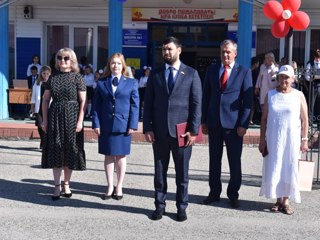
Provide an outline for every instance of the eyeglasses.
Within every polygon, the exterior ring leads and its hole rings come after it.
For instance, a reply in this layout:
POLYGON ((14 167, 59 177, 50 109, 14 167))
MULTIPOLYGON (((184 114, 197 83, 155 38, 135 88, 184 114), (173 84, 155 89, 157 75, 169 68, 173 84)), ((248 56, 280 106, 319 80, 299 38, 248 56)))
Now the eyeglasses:
POLYGON ((66 63, 66 61, 70 60, 70 57, 65 56, 67 57, 57 56, 57 59, 61 61, 63 59, 66 63))

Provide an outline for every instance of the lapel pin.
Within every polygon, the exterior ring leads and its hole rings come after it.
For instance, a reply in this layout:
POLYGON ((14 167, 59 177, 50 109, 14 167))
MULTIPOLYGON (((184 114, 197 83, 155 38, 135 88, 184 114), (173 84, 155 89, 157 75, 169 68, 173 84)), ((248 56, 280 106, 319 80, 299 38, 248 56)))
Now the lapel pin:
POLYGON ((182 70, 181 73, 181 74, 185 74, 182 70))

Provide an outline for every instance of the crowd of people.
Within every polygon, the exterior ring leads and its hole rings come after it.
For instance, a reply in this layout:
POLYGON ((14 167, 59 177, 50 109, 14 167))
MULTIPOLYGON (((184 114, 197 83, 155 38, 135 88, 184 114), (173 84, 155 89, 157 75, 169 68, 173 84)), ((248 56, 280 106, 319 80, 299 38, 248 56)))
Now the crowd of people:
MULTIPOLYGON (((115 53, 110 56, 104 70, 93 71, 91 64, 82 65, 78 63, 75 52, 69 48, 63 48, 56 52, 54 70, 49 67, 40 65, 38 56, 33 57, 34 66, 30 66, 30 76, 38 75, 36 80, 31 79, 33 89, 31 110, 36 116, 36 123, 41 137, 42 159, 41 167, 53 169, 54 188, 51 200, 59 200, 61 196, 72 198, 70 183, 73 170, 82 171, 86 169, 86 158, 84 146, 84 117, 92 118, 92 129, 98 136, 98 152, 104 156, 104 166, 107 182, 106 192, 102 195, 104 200, 114 199, 120 200, 124 197, 123 188, 127 161, 126 157, 130 154, 131 136, 138 128, 139 119, 143 120, 143 131, 146 141, 152 144, 154 159, 154 199, 155 209, 150 219, 160 220, 165 214, 168 184, 167 173, 171 154, 175 165, 177 222, 187 220, 189 169, 189 162, 192 152, 192 147, 200 131, 208 135, 209 145, 209 193, 200 203, 206 205, 219 201, 222 190, 221 175, 221 166, 224 144, 226 149, 230 172, 230 178, 226 192, 232 208, 240 208, 239 193, 242 179, 241 160, 244 136, 250 124, 254 121, 259 121, 261 128, 259 149, 264 158, 260 195, 277 200, 270 208, 273 212, 281 211, 290 215, 294 212, 289 200, 299 203, 301 200, 299 191, 298 160, 300 152, 308 152, 308 107, 304 94, 294 88, 295 72, 293 67, 284 63, 279 67, 272 52, 266 53, 264 62, 260 66, 258 58, 252 58, 252 69, 247 68, 237 63, 237 44, 231 40, 223 40, 220 45, 220 63, 211 64, 207 69, 203 85, 197 70, 184 64, 179 58, 183 48, 180 40, 174 37, 167 37, 162 44, 162 54, 163 62, 160 67, 154 70, 148 66, 143 67, 143 76, 138 80, 135 76, 136 68, 127 66, 123 54, 115 53), (177 136, 177 127, 178 123, 186 123, 186 130, 182 136, 177 136), (181 147, 176 140, 180 137, 185 138, 185 145, 181 147), (114 184, 114 171, 118 177, 114 184), (64 173, 63 186, 61 179, 62 171, 64 173)), ((320 52, 315 58, 315 62, 320 62, 320 52)))

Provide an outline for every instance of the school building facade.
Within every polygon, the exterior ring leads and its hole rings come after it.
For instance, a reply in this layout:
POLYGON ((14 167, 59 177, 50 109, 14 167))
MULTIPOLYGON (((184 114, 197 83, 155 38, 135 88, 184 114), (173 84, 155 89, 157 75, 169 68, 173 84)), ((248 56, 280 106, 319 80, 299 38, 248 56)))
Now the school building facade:
MULTIPOLYGON (((159 1, 131 0, 116 0, 68 1, 58 0, 52 1, 32 0, 1 0, 0 5, 1 38, 0 51, 1 55, 0 74, 1 81, 0 90, 0 119, 5 119, 9 117, 8 89, 12 86, 12 79, 22 79, 26 77, 26 69, 31 62, 33 54, 38 54, 42 65, 49 65, 50 60, 57 50, 63 47, 69 47, 74 49, 79 59, 84 55, 95 69, 104 68, 108 56, 114 52, 119 51, 124 54, 128 65, 134 66, 139 69, 146 65, 156 67, 161 63, 161 42, 166 36, 174 35, 182 41, 183 45, 182 61, 196 68, 203 78, 207 66, 214 61, 219 61, 219 44, 224 39, 229 38, 238 42, 238 61, 249 67, 251 56, 262 56, 269 51, 273 51, 278 59, 288 54, 288 39, 277 39, 272 36, 270 29, 272 22, 263 15, 263 4, 267 1, 245 0, 163 0, 159 1)), ((293 35, 293 59, 303 66, 310 59, 313 49, 320 48, 320 26, 319 7, 314 1, 303 1, 300 10, 307 12, 311 21, 309 27, 304 31, 295 31, 293 35)))

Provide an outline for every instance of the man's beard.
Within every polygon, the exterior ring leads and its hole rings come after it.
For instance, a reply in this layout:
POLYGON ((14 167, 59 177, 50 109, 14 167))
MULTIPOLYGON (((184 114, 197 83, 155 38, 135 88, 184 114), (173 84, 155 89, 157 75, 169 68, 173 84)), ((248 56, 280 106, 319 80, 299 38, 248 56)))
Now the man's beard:
POLYGON ((169 65, 173 64, 172 63, 172 60, 170 59, 164 59, 164 62, 169 65))
POLYGON ((168 59, 169 58, 164 58, 164 62, 169 65, 171 66, 175 61, 176 63, 177 58, 175 57, 170 58, 168 59))

